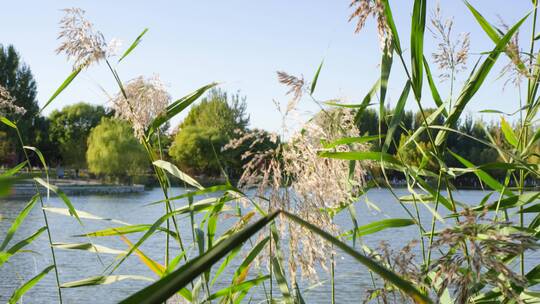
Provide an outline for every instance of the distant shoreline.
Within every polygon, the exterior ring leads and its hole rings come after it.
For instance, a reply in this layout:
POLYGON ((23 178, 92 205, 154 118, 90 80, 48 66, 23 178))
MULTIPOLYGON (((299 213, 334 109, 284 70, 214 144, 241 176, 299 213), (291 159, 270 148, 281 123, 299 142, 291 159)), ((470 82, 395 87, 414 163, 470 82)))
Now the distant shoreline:
MULTIPOLYGON (((145 186, 140 184, 128 185, 104 184, 92 182, 80 181, 63 181, 59 183, 55 183, 55 181, 51 181, 51 184, 56 185, 67 195, 107 195, 118 194, 141 193, 145 192, 145 186)), ((5 197, 9 199, 27 198, 31 197, 36 193, 36 189, 34 185, 30 183, 23 183, 19 184, 15 184, 10 190, 10 193, 5 197)), ((41 194, 46 195, 48 190, 40 185, 39 190, 41 194)), ((55 193, 51 193, 51 195, 55 193)))
MULTIPOLYGON (((130 185, 124 184, 108 184, 93 180, 79 180, 57 179, 51 179, 50 183, 57 186, 68 196, 73 195, 77 196, 82 195, 110 195, 121 194, 144 193, 148 188, 157 187, 152 183, 146 184, 134 184, 130 185)), ((35 186, 31 183, 20 183, 13 186, 7 196, 2 198, 13 199, 19 199, 30 198, 36 193, 35 186)), ((211 186, 223 184, 227 181, 222 178, 216 178, 200 177, 199 181, 205 186, 211 186)), ((456 190, 483 190, 488 187, 468 186, 464 186, 460 185, 456 190)), ((402 183, 391 183, 391 186, 396 189, 402 189, 408 187, 402 183)), ((525 187, 524 191, 540 191, 540 186, 525 187)), ((47 189, 40 186, 40 191, 43 195, 47 195, 47 189)), ((379 183, 380 189, 385 189, 384 183, 379 183)), ((174 186, 182 186, 176 182, 174 186)))

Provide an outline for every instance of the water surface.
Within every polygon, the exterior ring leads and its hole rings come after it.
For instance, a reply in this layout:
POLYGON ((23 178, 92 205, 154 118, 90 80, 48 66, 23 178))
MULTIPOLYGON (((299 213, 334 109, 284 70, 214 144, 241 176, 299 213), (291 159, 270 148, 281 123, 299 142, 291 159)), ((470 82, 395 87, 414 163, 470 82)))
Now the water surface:
MULTIPOLYGON (((151 224, 164 213, 164 205, 147 205, 163 198, 160 189, 153 189, 141 194, 74 196, 71 200, 76 209, 106 218, 112 218, 132 224, 151 224)), ((14 256, 0 270, 0 302, 5 303, 17 287, 51 263, 50 252, 45 232, 40 237, 26 248, 28 252, 14 256)), ((336 303, 361 302, 365 296, 365 290, 373 288, 369 272, 362 266, 343 254, 338 254, 336 268, 336 303)), ((56 250, 61 283, 68 282, 102 274, 103 269, 114 261, 115 256, 103 254, 99 256, 93 253, 71 250, 56 250)), ((115 303, 150 283, 143 281, 127 280, 104 286, 63 289, 64 303, 115 303)), ((378 206, 379 211, 366 205, 366 198, 361 199, 355 206, 360 225, 386 218, 408 218, 405 212, 388 190, 376 189, 368 192, 367 198, 369 203, 378 206)), ((54 242, 74 243, 79 242, 88 242, 87 238, 73 236, 118 225, 107 221, 83 220, 84 226, 79 225, 73 218, 49 213, 50 224, 54 242)), ((418 229, 415 225, 397 230, 385 230, 364 238, 364 242, 370 246, 375 247, 383 240, 398 250, 410 241, 418 238, 418 229)), ((57 303, 56 282, 52 271, 23 297, 23 303, 57 303)), ((327 274, 320 270, 320 284, 313 284, 307 281, 302 283, 303 295, 308 303, 329 303, 331 295, 327 274)), ((0 200, 0 238, 4 237, 14 219, 27 202, 23 200, 0 200)), ((44 225, 41 212, 36 205, 19 230, 10 245, 30 235, 44 225)), ((132 256, 114 273, 145 276, 153 279, 157 278, 136 256, 132 256)), ((164 235, 160 234, 147 240, 141 248, 148 255, 161 263, 164 259, 164 235)), ((455 192, 455 198, 464 203, 476 205, 485 196, 485 192, 468 190, 455 192)), ((221 276, 212 289, 216 291, 228 285, 234 271, 242 258, 242 253, 221 276)), ((127 245, 116 236, 93 239, 94 243, 125 251, 127 245)), ((185 244, 191 244, 191 231, 189 224, 189 217, 182 217, 180 221, 180 228, 185 244)), ((246 303, 251 298, 253 303, 264 301, 264 292, 261 286, 252 290, 245 299, 246 303)), ((342 229, 352 229, 352 224, 348 212, 337 216, 336 221, 342 229)), ((431 214, 427 208, 420 206, 419 211, 425 226, 430 227, 431 214)), ((223 218, 218 226, 218 233, 225 231, 235 220, 231 218, 223 218)), ((527 265, 537 265, 540 261, 538 253, 528 256, 527 265)), ((46 204, 55 207, 63 207, 61 201, 54 196, 46 204)), ((142 234, 129 234, 129 239, 135 243, 142 234)), ((173 192, 179 195, 187 190, 176 187, 173 192)), ((192 247, 190 257, 198 255, 196 249, 192 247)), ((407 195, 406 190, 397 190, 397 195, 407 195)), ((244 253, 251 247, 247 243, 244 247, 244 253)), ((177 202, 176 208, 187 203, 177 202)), ((438 223, 438 228, 446 226, 442 223, 438 223)), ((172 248, 170 252, 178 252, 177 248, 172 248)), ((418 245, 415 254, 420 255, 418 245)), ((416 212, 409 204, 410 211, 416 212)))

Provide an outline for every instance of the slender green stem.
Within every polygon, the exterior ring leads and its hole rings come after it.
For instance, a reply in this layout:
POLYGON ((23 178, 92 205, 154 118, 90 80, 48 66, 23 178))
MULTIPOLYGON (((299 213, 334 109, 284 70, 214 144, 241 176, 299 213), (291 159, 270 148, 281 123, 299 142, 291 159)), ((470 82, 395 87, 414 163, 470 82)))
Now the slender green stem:
MULTIPOLYGON (((63 303, 59 275, 56 258, 55 251, 53 245, 52 237, 49 224, 47 215, 45 209, 45 205, 44 205, 42 196, 36 181, 34 180, 33 182, 36 193, 37 192, 39 199, 42 213, 46 228, 50 250, 51 250, 51 255, 55 272, 55 276, 57 287, 59 302, 61 304, 63 303)), ((16 128, 16 132, 22 149, 27 162, 27 167, 31 175, 33 172, 32 166, 27 152, 26 151, 23 139, 18 128, 16 128)))
MULTIPOLYGON (((428 256, 426 265, 426 269, 429 269, 431 262, 431 258, 432 248, 434 236, 435 229, 436 219, 435 217, 432 217, 431 230, 430 237, 429 235, 428 256)), ((435 212, 437 212, 439 204, 440 198, 441 184, 442 176, 442 172, 440 172, 438 178, 437 185, 437 189, 435 203, 435 212)))
MULTIPOLYGON (((421 243, 420 241, 421 246, 422 254, 424 261, 426 257, 425 254, 426 254, 425 251, 424 236, 419 227, 419 232, 421 243)), ((417 217, 417 221, 421 223, 421 219, 418 206, 417 203, 416 198, 417 197, 413 196, 413 203, 417 217)))
MULTIPOLYGON (((270 281, 269 283, 270 297, 270 302, 268 303, 273 303, 273 263, 269 262, 270 281)), ((271 260, 273 256, 272 243, 273 245, 273 236, 271 231, 269 229, 269 259, 271 262, 271 260)), ((270 212, 270 207, 268 211, 270 212)))
POLYGON ((335 258, 334 254, 332 252, 331 259, 331 303, 334 304, 335 304, 335 262, 334 258, 335 258))
MULTIPOLYGON (((538 1, 539 0, 534 0, 532 1, 534 8, 532 26, 530 47, 529 56, 529 74, 532 75, 533 67, 533 55, 535 43, 538 1)), ((529 125, 524 123, 523 118, 522 112, 520 109, 520 113, 521 127, 523 136, 524 137, 520 136, 520 140, 519 146, 522 150, 526 146, 528 139, 529 125), (522 138, 524 142, 521 142, 522 138)), ((534 97, 536 96, 531 96, 531 89, 534 85, 529 76, 528 78, 528 92, 527 96, 532 99, 527 101, 527 103, 532 105, 534 102, 534 97)), ((524 187, 525 178, 523 169, 520 169, 520 186, 519 191, 521 195, 523 193, 524 187)), ((522 277, 525 273, 525 256, 523 251, 520 256, 520 269, 522 277)), ((520 227, 523 228, 524 226, 524 219, 523 206, 520 206, 520 227)), ((528 113, 531 109, 531 107, 527 107, 528 113)), ((530 115, 527 113, 527 117, 530 115)))
MULTIPOLYGON (((173 211, 173 209, 169 198, 166 181, 165 182, 164 177, 165 173, 159 168, 153 165, 152 165, 166 201, 166 212, 168 213, 173 211)), ((175 216, 174 215, 171 217, 177 236, 181 251, 186 251, 183 244, 182 239, 175 216)), ((147 138, 142 141, 147 151, 148 156, 152 164, 156 159, 153 152, 152 148, 147 138)), ((168 256, 169 246, 169 235, 167 232, 167 251, 166 255, 168 256)), ((182 256, 186 262, 187 260, 187 255, 182 256)), ((169 220, 167 220, 167 229, 169 229, 169 220)))
POLYGON ((454 87, 455 75, 455 67, 453 66, 451 70, 450 88, 448 113, 450 113, 452 109, 453 91, 454 87))

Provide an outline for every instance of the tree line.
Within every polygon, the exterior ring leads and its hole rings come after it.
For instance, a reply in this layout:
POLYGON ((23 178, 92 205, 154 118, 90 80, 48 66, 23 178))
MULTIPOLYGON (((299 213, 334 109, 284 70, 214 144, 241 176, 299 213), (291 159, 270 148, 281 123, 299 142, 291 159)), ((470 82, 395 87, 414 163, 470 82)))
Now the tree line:
MULTIPOLYGON (((66 106, 45 116, 36 116, 39 110, 36 98, 37 86, 29 67, 23 63, 13 46, 4 47, 0 45, 0 83, 10 91, 17 105, 26 109, 26 114, 0 113, 17 122, 23 136, 46 156, 50 167, 72 168, 78 176, 79 170, 86 170, 95 177, 121 180, 148 172, 151 168, 142 147, 134 136, 128 123, 115 117, 113 109, 81 102, 66 106)), ((169 125, 161 129, 155 145, 162 148, 163 157, 173 162, 188 173, 197 176, 216 177, 226 175, 234 179, 241 174, 244 163, 241 156, 248 149, 253 149, 248 142, 238 149, 225 150, 221 149, 233 139, 249 131, 249 116, 246 111, 246 98, 237 93, 231 94, 215 88, 205 96, 202 101, 191 108, 186 118, 177 126, 171 129, 169 125)), ((510 146, 505 140, 500 124, 486 123, 470 115, 455 126, 455 132, 451 132, 446 147, 476 165, 482 165, 496 162, 501 157, 494 148, 485 145, 482 141, 505 147, 510 146)), ((400 127, 393 134, 393 143, 388 152, 413 165, 424 166, 433 171, 437 171, 439 165, 429 155, 431 144, 426 132, 414 142, 407 141, 411 134, 423 124, 423 118, 420 112, 406 111, 402 116, 400 127), (398 155, 396 147, 407 145, 398 155)), ((391 109, 386 109, 382 120, 377 110, 369 108, 356 117, 356 123, 362 135, 386 134, 392 114, 391 109)), ((7 167, 21 162, 25 156, 16 147, 17 136, 8 127, 0 126, 0 165, 7 167)), ((446 164, 457 167, 463 166, 448 153, 446 164)), ((371 144, 374 151, 380 148, 381 141, 374 140, 371 144)), ((503 173, 491 168, 490 173, 501 179, 503 173)), ((424 109, 424 116, 429 116, 436 109, 424 109)), ((260 149, 268 148, 260 145, 260 149)))
MULTIPOLYGON (((128 122, 116 118, 113 110, 102 106, 79 102, 51 112, 48 116, 38 115, 37 86, 29 67, 22 62, 19 55, 13 46, 4 47, 0 45, 0 83, 7 88, 15 99, 15 104, 27 110, 24 115, 0 111, 0 114, 17 123, 26 142, 30 143, 46 155, 49 167, 73 169, 78 176, 80 170, 84 170, 96 177, 118 180, 124 180, 131 176, 145 174, 151 167, 144 150, 135 137, 128 122)), ((171 131, 168 124, 160 130, 157 146, 165 153, 162 157, 174 162, 183 170, 192 175, 215 177, 225 173, 233 178, 241 174, 243 162, 239 157, 246 149, 239 149, 222 151, 223 146, 236 136, 248 130, 249 116, 246 112, 246 98, 237 93, 231 94, 214 88, 199 103, 193 106, 185 119, 171 131)), ((14 131, 2 125, 0 129, 0 167, 8 167, 24 161, 24 153, 18 149, 18 138, 14 131)), ((34 164, 39 164, 39 160, 35 160, 34 164)))

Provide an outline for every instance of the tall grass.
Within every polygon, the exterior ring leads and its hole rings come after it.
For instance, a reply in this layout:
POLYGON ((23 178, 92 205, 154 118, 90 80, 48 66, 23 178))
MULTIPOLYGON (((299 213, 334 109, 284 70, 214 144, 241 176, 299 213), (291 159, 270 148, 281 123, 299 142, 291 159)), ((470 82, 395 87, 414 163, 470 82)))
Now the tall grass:
MULTIPOLYGON (((27 160, 1 176, 2 189, 27 176, 21 173, 24 167, 35 181, 36 194, 15 220, 0 247, 0 260, 2 264, 46 230, 53 263, 14 292, 10 302, 15 302, 50 271, 55 270, 60 303, 62 289, 107 284, 126 279, 146 279, 135 275, 116 275, 116 270, 133 254, 161 279, 125 299, 122 303, 204 302, 237 303, 245 301, 250 290, 260 287, 268 302, 304 303, 298 280, 316 275, 315 262, 330 266, 331 301, 335 302, 336 256, 347 255, 367 269, 372 277, 373 289, 362 291, 367 301, 430 303, 523 303, 539 296, 533 289, 540 280, 540 266, 526 264, 526 255, 536 247, 540 224, 539 193, 526 191, 526 178, 539 178, 538 156, 535 149, 540 143, 537 115, 540 104, 538 90, 540 71, 536 46, 537 1, 533 1, 532 11, 506 30, 493 26, 469 2, 464 3, 494 46, 479 60, 454 99, 453 91, 444 100, 438 83, 431 73, 430 63, 424 51, 429 1, 415 0, 412 7, 410 47, 405 48, 388 0, 355 0, 351 19, 359 18, 357 30, 361 30, 367 18, 372 15, 377 19, 382 48, 380 77, 360 105, 318 100, 315 94, 323 64, 319 65, 311 82, 282 72, 278 74, 279 80, 290 88, 291 100, 282 112, 285 116, 295 109, 304 95, 321 107, 321 112, 285 143, 281 142, 257 132, 243 135, 262 143, 272 141, 278 144, 250 158, 239 187, 229 183, 206 188, 162 157, 158 134, 164 124, 185 109, 216 84, 211 83, 171 103, 158 84, 143 81, 132 89, 133 82, 123 83, 117 68, 139 45, 147 31, 142 32, 113 65, 101 33, 64 22, 65 42, 59 50, 77 59, 74 70, 46 103, 46 108, 88 65, 104 60, 120 90, 115 101, 120 117, 131 122, 135 133, 145 148, 163 194, 162 199, 151 204, 163 205, 163 214, 150 225, 127 224, 83 234, 87 238, 120 237, 130 248, 104 269, 103 275, 61 283, 54 248, 85 250, 91 252, 118 253, 98 244, 58 244, 53 241, 47 216, 48 209, 39 187, 55 192, 67 206, 63 212, 81 220, 98 217, 76 210, 62 191, 33 173, 27 149, 37 154, 48 177, 45 157, 37 149, 26 146, 19 135, 27 160), (523 99, 517 107, 519 115, 513 128, 504 117, 500 123, 508 147, 499 147, 486 129, 489 142, 477 139, 456 129, 457 122, 478 91, 482 89, 496 62, 506 56, 525 81, 523 99), (360 226, 354 205, 376 185, 376 180, 366 180, 367 170, 382 174, 382 184, 396 200, 403 211, 403 217, 376 221, 360 226), (453 133, 461 134, 498 151, 501 162, 477 165, 447 148, 448 136, 453 133), (392 244, 372 249, 363 242, 363 237, 388 229, 398 230, 417 225, 421 256, 420 265, 410 254, 414 243, 392 244), (388 133, 362 137, 353 124, 376 96, 380 99, 379 116, 388 126, 388 133), (464 203, 456 200, 453 181, 465 174, 474 174, 485 188, 486 196, 482 201, 464 203), (394 142, 392 134, 402 128, 401 121, 405 106, 412 99, 422 115, 422 126, 410 135, 405 145, 394 142), (7 250, 7 245, 38 200, 43 213, 44 228, 7 250), (401 95, 389 118, 385 103, 390 76, 397 68, 407 76, 401 95), (150 237, 165 233, 163 264, 144 253, 141 247, 150 237), (527 22, 531 24, 530 48, 523 59, 512 44, 512 39, 527 22), (424 157, 418 166, 411 165, 399 156, 408 143, 414 145, 424 157), (399 171, 405 179, 408 195, 400 196, 387 177, 388 171, 399 171), (349 213, 352 228, 344 231, 333 222, 337 213, 349 213), (218 221, 234 212, 236 223, 217 236, 218 221), (181 195, 171 196, 171 178, 193 189, 181 195), (82 36, 95 48, 90 53, 79 51, 73 38, 82 36), (486 173, 491 167, 507 172, 502 183, 486 173), (189 216, 191 231, 181 231, 178 221, 183 216, 189 216), (223 278, 224 269, 232 267, 235 257, 241 260, 230 278, 223 278), (152 112, 140 100, 159 102, 163 108, 152 112), (424 110, 431 99, 437 104, 437 110, 429 114, 424 110), (445 162, 451 155, 463 167, 451 167, 445 162), (257 195, 248 195, 243 186, 258 186, 257 195), (134 244, 124 235, 143 233, 134 244), (141 97, 131 94, 143 87, 150 93, 141 97), (229 285, 217 291, 213 284, 224 280, 229 285), (252 247, 240 259, 239 254, 247 242, 252 247), (422 219, 420 208, 426 208, 430 217, 422 219), (423 95, 426 78, 431 97, 423 95), (445 222, 446 228, 437 231, 437 222, 445 222), (404 247, 397 256, 390 249, 404 247), (418 143, 425 135, 430 145, 418 143), (265 262, 266 267, 256 268, 257 261, 265 262), (186 233, 194 242, 184 244, 186 233), (527 213, 535 218, 529 222, 524 219, 527 213), (427 165, 434 159, 436 170, 427 165), (220 195, 199 199, 215 192, 220 195), (388 152, 392 146, 397 152, 393 155, 388 152), (517 271, 512 265, 516 260, 519 264, 517 271), (176 202, 188 202, 177 208, 176 202)), ((452 86, 454 91, 455 64, 449 64, 452 86)), ((0 116, 2 123, 16 129, 16 123, 0 116)), ((68 10, 68 14, 83 15, 79 10, 68 10)))

